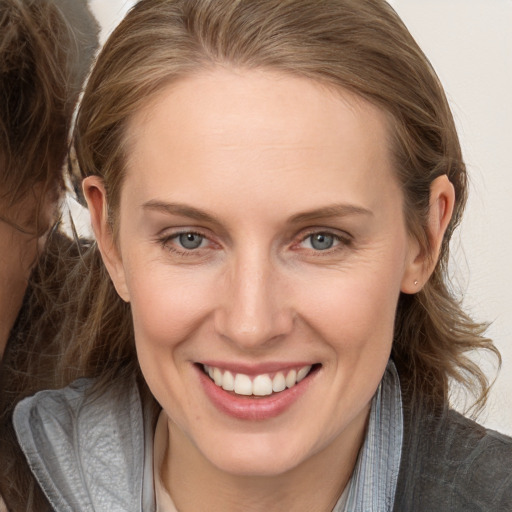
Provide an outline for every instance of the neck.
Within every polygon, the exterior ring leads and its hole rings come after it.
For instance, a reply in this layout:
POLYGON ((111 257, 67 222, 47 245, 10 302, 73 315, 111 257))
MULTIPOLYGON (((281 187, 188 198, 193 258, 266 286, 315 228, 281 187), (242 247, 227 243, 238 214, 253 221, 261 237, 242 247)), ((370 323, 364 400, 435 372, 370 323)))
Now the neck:
POLYGON ((7 224, 0 222, 0 361, 3 355, 11 331, 20 310, 37 249, 37 242, 34 238, 28 239, 27 235, 22 234, 7 224))
POLYGON ((170 433, 168 449, 162 469, 162 479, 180 512, 201 511, 208 502, 208 510, 215 512, 234 512, 242 509, 248 512, 276 512, 286 510, 297 512, 331 512, 349 480, 355 466, 359 451, 364 439, 369 412, 369 408, 358 420, 326 447, 284 474, 268 476, 244 476, 229 474, 217 468, 204 458, 186 436, 169 420, 170 433))

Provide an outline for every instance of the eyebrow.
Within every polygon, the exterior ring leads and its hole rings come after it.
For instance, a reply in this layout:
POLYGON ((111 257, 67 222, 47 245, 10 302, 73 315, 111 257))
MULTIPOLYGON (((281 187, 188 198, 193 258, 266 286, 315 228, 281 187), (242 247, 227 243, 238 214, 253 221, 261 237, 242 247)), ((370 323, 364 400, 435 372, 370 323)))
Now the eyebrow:
POLYGON ((293 216, 290 220, 291 223, 297 223, 297 224, 310 221, 334 217, 342 217, 358 215, 369 216, 373 216, 373 212, 370 210, 359 206, 348 204, 334 204, 328 206, 300 213, 293 216))
POLYGON ((156 200, 152 200, 143 204, 142 206, 144 210, 156 211, 158 212, 185 217, 204 222, 219 224, 219 221, 214 217, 203 210, 180 203, 169 203, 156 200))
MULTIPOLYGON (((358 215, 373 216, 373 211, 359 206, 348 204, 334 204, 328 206, 299 213, 291 217, 289 221, 292 224, 298 224, 310 221, 334 217, 341 217, 358 215)), ((143 204, 143 210, 155 211, 171 215, 176 215, 192 219, 203 222, 220 225, 220 223, 215 217, 201 209, 180 203, 170 203, 157 200, 152 200, 143 204)))

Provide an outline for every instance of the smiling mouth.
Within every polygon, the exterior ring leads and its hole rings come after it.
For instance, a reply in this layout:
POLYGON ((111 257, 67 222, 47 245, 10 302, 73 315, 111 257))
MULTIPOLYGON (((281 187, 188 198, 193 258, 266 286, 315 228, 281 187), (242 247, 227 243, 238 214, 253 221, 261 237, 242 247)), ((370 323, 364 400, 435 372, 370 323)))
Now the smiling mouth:
POLYGON ((219 387, 229 392, 232 392, 237 395, 259 397, 273 395, 294 387, 308 376, 321 365, 308 365, 285 371, 280 371, 273 373, 267 373, 251 376, 241 373, 235 373, 216 367, 206 365, 202 365, 203 372, 219 387))

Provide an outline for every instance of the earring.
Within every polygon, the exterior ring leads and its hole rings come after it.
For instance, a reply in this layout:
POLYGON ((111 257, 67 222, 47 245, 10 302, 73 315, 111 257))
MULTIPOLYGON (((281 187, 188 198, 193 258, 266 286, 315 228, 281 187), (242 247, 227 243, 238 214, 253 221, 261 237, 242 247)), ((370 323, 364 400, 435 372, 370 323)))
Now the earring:
POLYGON ((419 285, 418 284, 418 280, 415 280, 414 283, 415 286, 419 285))

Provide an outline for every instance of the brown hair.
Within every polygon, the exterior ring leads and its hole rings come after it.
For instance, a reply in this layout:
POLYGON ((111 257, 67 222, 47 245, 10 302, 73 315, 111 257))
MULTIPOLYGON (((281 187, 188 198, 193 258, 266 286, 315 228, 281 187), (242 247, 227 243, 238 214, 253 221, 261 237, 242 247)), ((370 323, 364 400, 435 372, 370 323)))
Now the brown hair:
MULTIPOLYGON (((35 237, 51 227, 41 223, 40 209, 45 199, 56 200, 63 188, 65 163, 70 128, 79 93, 97 47, 98 27, 87 6, 86 0, 0 0, 0 222, 7 222, 16 229, 35 237), (36 201, 35 208, 22 221, 14 213, 25 198, 32 194, 36 201)), ((34 481, 17 444, 11 421, 14 405, 22 398, 40 389, 55 386, 55 371, 61 347, 56 343, 63 338, 55 336, 62 320, 58 306, 66 297, 65 278, 69 269, 65 265, 77 255, 76 244, 54 229, 50 234, 44 253, 33 270, 22 309, 10 336, 0 369, 0 491, 10 511, 44 510, 48 508, 41 490, 34 481)))
POLYGON ((44 0, 0 0, 0 204, 2 208, 0 219, 22 231, 37 235, 50 226, 39 225, 41 204, 49 197, 56 201, 63 189, 63 167, 68 147, 68 139, 73 113, 89 62, 97 42, 96 37, 91 37, 87 25, 94 23, 93 35, 97 32, 95 23, 90 16, 83 16, 87 8, 82 0, 72 5, 66 0, 56 2, 44 0), (34 192, 37 186, 36 206, 29 219, 22 222, 13 214, 15 205, 34 192), (71 31, 66 18, 84 19, 71 31))
POLYGON ((13 410, 18 401, 42 389, 56 387, 56 370, 61 349, 55 332, 65 318, 57 305, 64 303, 71 292, 65 285, 69 269, 66 263, 77 258, 77 246, 73 241, 55 229, 51 234, 47 247, 37 263, 31 276, 29 292, 25 297, 23 306, 10 336, 8 345, 0 369, 0 461, 0 495, 4 497, 10 511, 47 510, 42 492, 34 481, 17 441, 11 421, 13 410))
MULTIPOLYGON (((408 229, 419 241, 424 251, 429 252, 427 220, 431 182, 440 175, 447 175, 456 190, 455 211, 443 242, 439 261, 431 278, 420 293, 399 297, 392 356, 398 366, 403 386, 433 406, 447 405, 450 379, 455 379, 474 392, 478 406, 484 404, 488 389, 487 377, 466 355, 471 349, 486 348, 500 357, 492 342, 483 336, 484 327, 473 322, 462 310, 447 284, 448 245, 453 230, 459 222, 466 202, 466 172, 453 119, 441 85, 429 62, 392 8, 383 0, 142 0, 135 6, 108 41, 90 78, 79 113, 76 132, 77 153, 83 176, 98 175, 104 180, 114 232, 126 158, 130 155, 125 133, 129 120, 148 100, 166 85, 190 74, 218 65, 225 65, 241 68, 268 68, 300 76, 337 88, 351 91, 387 112, 391 121, 395 168, 405 196, 405 216, 408 229)), ((88 270, 79 272, 84 285, 77 299, 92 310, 70 315, 67 321, 74 324, 66 334, 75 337, 64 364, 74 363, 88 374, 102 377, 105 384, 121 374, 138 372, 129 309, 117 296, 104 269, 99 267, 98 251, 94 245, 82 260, 88 270)))

